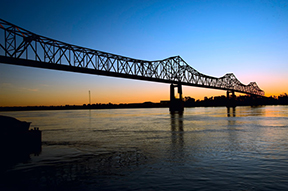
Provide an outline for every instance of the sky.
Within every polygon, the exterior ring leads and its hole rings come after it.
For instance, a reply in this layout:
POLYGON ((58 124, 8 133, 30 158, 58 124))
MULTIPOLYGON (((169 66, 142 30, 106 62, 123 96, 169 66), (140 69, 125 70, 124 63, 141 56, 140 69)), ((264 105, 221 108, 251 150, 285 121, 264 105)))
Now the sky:
MULTIPOLYGON (((266 96, 277 95, 288 92, 288 0, 185 0, 172 1, 168 0, 116 0, 94 1, 52 0, 48 1, 32 0, 21 1, 9 0, 2 0, 0 8, 0 18, 37 34, 71 44, 138 59, 151 60, 158 60, 179 55, 191 66, 200 72, 210 76, 220 77, 228 73, 233 73, 244 84, 251 82, 256 82, 260 88, 264 90, 266 96)), ((142 81, 43 69, 10 65, 0 63, 0 106, 70 105, 80 105, 89 103, 89 90, 91 94, 91 103, 141 103, 147 101, 158 102, 162 100, 169 100, 169 84, 142 81)), ((225 95, 226 91, 191 87, 183 87, 183 95, 199 99, 206 97, 225 95)))

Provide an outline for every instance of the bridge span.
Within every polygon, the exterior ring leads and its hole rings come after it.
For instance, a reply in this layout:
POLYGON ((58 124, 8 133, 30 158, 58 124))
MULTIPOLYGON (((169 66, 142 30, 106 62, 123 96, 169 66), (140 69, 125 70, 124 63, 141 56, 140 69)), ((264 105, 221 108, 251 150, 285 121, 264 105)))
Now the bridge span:
MULTIPOLYGON (((171 90, 178 86, 178 92, 182 94, 181 85, 226 90, 227 94, 236 92, 260 96, 264 96, 264 91, 259 88, 256 82, 252 82, 247 85, 242 84, 233 73, 229 73, 219 78, 202 74, 188 64, 179 56, 175 56, 160 60, 152 61, 135 59, 123 56, 100 51, 82 47, 66 43, 39 35, 31 32, 1 19, 0 20, 0 63, 17 65, 51 69, 108 76, 167 83, 171 84, 171 90)), ((171 92, 171 98, 174 96, 171 92)))

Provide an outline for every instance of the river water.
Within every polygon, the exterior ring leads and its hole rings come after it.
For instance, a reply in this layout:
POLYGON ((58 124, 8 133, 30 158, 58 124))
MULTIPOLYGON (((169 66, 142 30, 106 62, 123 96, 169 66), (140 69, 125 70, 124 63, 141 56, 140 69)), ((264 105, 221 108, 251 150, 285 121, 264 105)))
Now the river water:
MULTIPOLYGON (((39 127, 42 132, 42 150, 40 154, 35 156, 32 154, 24 159, 6 166, 1 170, 0 190, 121 190, 288 190, 288 106, 265 106, 261 107, 238 107, 234 110, 221 107, 186 108, 183 115, 175 114, 171 116, 167 108, 131 109, 81 110, 1 112, 0 115, 14 116, 18 119, 32 122, 31 127, 39 127)), ((9 158, 4 152, 2 157, 9 158)))

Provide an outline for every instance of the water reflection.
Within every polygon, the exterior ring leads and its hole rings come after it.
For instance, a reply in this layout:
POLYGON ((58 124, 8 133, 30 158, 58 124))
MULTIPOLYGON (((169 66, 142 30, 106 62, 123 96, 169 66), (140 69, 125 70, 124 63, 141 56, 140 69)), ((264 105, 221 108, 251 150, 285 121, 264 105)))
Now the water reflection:
POLYGON ((92 125, 92 118, 91 109, 89 109, 89 115, 88 113, 89 117, 88 115, 89 121, 89 126, 91 129, 92 125))
POLYGON ((183 118, 183 113, 171 113, 171 142, 172 150, 171 148, 172 159, 177 160, 183 160, 184 158, 184 139, 183 134, 184 136, 183 118))
POLYGON ((230 109, 231 111, 231 107, 227 107, 227 117, 237 117, 236 116, 236 107, 232 107, 232 116, 231 116, 230 109))
MULTIPOLYGON (((24 117, 33 115, 30 120, 39 125, 45 134, 43 152, 39 157, 23 158, 25 163, 16 165, 8 171, 1 174, 0 190, 39 190, 153 190, 159 188, 170 190, 220 190, 224 188, 228 190, 287 190, 287 161, 288 107, 248 107, 237 107, 237 118, 236 114, 236 108, 208 108, 188 108, 184 115, 178 113, 167 115, 167 108, 127 110, 92 110, 88 112, 84 110, 64 111, 47 111, 35 112, 14 112, 15 117, 19 116, 24 117), (253 117, 262 113, 262 117, 253 117)), ((2 152, 1 159, 9 158, 2 152)))
POLYGON ((137 166, 144 164, 147 158, 139 151, 135 150, 136 151, 123 152, 119 151, 109 154, 95 155, 91 154, 81 155, 66 161, 58 161, 56 162, 50 161, 49 165, 45 164, 34 166, 34 168, 29 170, 21 170, 17 172, 11 172, 14 176, 4 176, 0 181, 0 188, 11 188, 9 190, 31 190, 29 191, 38 190, 104 190, 116 190, 117 185, 107 185, 107 177, 123 177, 129 173, 131 169, 137 169, 137 166), (19 180, 22 184, 17 184, 19 180), (95 184, 91 184, 92 181, 95 184))
POLYGON ((171 130, 172 132, 177 131, 183 131, 183 113, 171 113, 171 130))
POLYGON ((251 113, 249 113, 249 116, 265 116, 265 114, 267 110, 264 106, 251 106, 251 113))
POLYGON ((14 142, 10 142, 6 139, 4 137, 5 142, 0 141, 1 143, 0 147, 1 151, 1 153, 0 174, 5 171, 20 163, 26 163, 31 160, 31 155, 37 156, 41 154, 42 150, 42 146, 41 142, 39 143, 34 143, 34 145, 30 145, 22 141, 21 143, 14 142))

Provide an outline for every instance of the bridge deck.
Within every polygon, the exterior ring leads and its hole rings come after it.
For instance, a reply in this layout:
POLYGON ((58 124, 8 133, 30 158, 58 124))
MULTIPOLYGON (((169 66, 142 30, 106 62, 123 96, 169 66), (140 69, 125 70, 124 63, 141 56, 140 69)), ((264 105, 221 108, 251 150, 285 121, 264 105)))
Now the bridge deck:
POLYGON ((233 73, 226 74, 222 77, 218 78, 202 74, 186 63, 179 55, 161 60, 152 61, 140 60, 100 51, 73 45, 38 35, 0 19, 0 63, 12 64, 42 68, 101 75, 133 79, 151 81, 165 83, 172 83, 207 88, 226 90, 231 90, 236 92, 264 96, 264 91, 260 89, 256 83, 252 82, 247 85, 242 84, 233 73))

